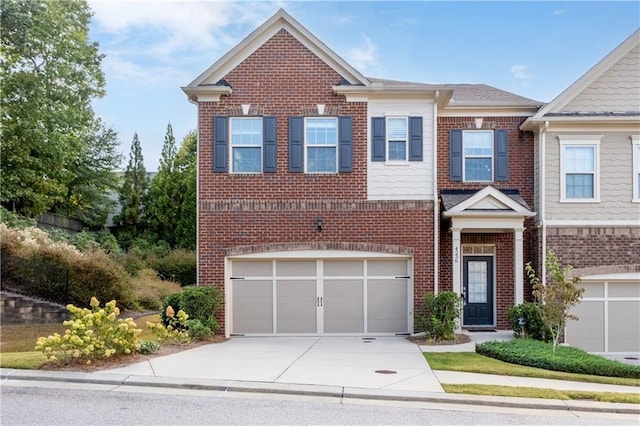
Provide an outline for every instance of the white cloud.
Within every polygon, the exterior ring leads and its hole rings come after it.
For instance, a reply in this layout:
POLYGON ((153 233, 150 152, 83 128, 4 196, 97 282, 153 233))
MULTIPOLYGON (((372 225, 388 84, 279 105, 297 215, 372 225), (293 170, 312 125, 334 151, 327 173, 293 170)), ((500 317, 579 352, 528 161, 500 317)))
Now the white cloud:
POLYGON ((568 9, 555 9, 554 11, 553 9, 552 15, 560 15, 564 14, 568 12, 568 9))
POLYGON ((349 49, 344 56, 346 61, 353 66, 359 71, 365 73, 371 70, 375 66, 377 65, 377 46, 372 42, 371 38, 364 34, 362 36, 364 42, 364 46, 356 47, 349 49))
POLYGON ((175 52, 187 50, 205 51, 220 46, 233 44, 266 19, 281 5, 276 2, 246 2, 218 1, 214 2, 174 0, 168 1, 148 1, 90 0, 90 5, 94 13, 93 21, 99 30, 110 35, 113 42, 125 45, 140 44, 143 37, 148 43, 140 51, 169 61, 175 52))
POLYGON ((516 79, 523 80, 529 80, 533 77, 527 72, 529 67, 525 65, 513 65, 510 69, 511 72, 516 79))

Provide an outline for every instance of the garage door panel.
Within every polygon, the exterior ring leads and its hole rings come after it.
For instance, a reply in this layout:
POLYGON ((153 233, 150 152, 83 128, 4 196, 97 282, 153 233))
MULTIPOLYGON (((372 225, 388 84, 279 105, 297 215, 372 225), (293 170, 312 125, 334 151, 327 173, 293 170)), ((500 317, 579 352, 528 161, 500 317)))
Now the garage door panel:
POLYGON ((636 301, 611 301, 609 304, 609 322, 608 326, 609 338, 609 352, 633 352, 640 353, 640 302, 636 301))
POLYGON ((608 283, 608 297, 627 297, 640 298, 640 283, 624 282, 618 283, 608 283))
POLYGON ((364 276, 364 262, 361 260, 327 260, 323 262, 323 266, 324 276, 334 277, 343 276, 364 276))
POLYGON ((600 352, 604 351, 605 347, 604 324, 604 303, 597 301, 583 301, 573 308, 572 312, 580 319, 577 321, 567 321, 567 332, 568 340, 572 345, 577 346, 587 351, 600 352))
POLYGON ((242 281, 233 281, 233 295, 232 299, 233 307, 233 333, 273 333, 273 293, 271 281, 253 280, 244 280, 242 281))
POLYGON ((400 276, 407 275, 407 264, 406 260, 369 260, 367 263, 367 274, 370 276, 400 276))
POLYGON ((364 280, 324 280, 323 311, 324 318, 323 322, 324 326, 324 332, 329 333, 360 333, 364 332, 364 280))
POLYGON ((272 261, 233 261, 231 270, 232 268, 231 276, 254 277, 268 277, 272 276, 273 272, 272 261))
POLYGON ((277 281, 276 286, 276 320, 277 333, 317 333, 317 327, 316 286, 316 280, 297 280, 295 281, 277 281))
POLYGON ((395 279, 391 280, 368 280, 367 307, 367 328, 369 332, 386 332, 395 333, 408 331, 407 314, 408 309, 407 304, 408 297, 407 292, 407 280, 403 279, 395 279))
POLYGON ((604 297, 604 283, 581 283, 580 286, 585 290, 583 294, 583 298, 587 298, 604 297))
POLYGON ((295 261, 276 261, 276 275, 279 277, 290 277, 295 276, 308 277, 312 277, 316 275, 316 261, 312 260, 306 261, 302 261, 299 260, 295 261))

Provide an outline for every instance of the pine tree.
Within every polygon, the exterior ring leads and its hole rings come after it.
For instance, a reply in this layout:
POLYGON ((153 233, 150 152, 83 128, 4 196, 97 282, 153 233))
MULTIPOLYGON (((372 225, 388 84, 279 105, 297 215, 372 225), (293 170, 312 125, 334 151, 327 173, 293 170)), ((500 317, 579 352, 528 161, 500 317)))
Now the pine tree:
POLYGON ((167 129, 162 150, 158 172, 150 182, 149 193, 145 206, 145 210, 148 221, 149 229, 158 241, 162 240, 168 243, 171 247, 175 247, 176 243, 176 227, 179 214, 179 210, 181 199, 183 194, 180 191, 174 163, 176 158, 176 146, 171 124, 169 122, 167 129))
POLYGON ((119 201, 122 208, 121 212, 114 217, 114 223, 120 227, 119 233, 119 239, 127 245, 124 240, 130 241, 141 234, 145 230, 144 209, 144 202, 149 183, 147 173, 143 161, 143 157, 140 143, 137 133, 134 133, 129 157, 129 161, 123 177, 123 182, 119 192, 119 201))

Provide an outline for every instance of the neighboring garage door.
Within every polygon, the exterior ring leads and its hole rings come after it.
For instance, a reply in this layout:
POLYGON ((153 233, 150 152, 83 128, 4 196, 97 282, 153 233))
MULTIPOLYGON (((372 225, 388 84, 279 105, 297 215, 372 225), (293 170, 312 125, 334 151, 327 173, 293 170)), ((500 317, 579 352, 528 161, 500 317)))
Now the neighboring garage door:
POLYGON ((571 311, 578 317, 578 321, 568 321, 566 329, 566 343, 590 352, 601 353, 636 354, 640 353, 640 280, 634 279, 624 280, 625 276, 617 276, 613 275, 607 279, 596 277, 584 277, 579 285, 585 289, 581 303, 571 311))
POLYGON ((236 335, 271 334, 365 334, 369 333, 392 334, 409 332, 409 306, 411 298, 409 286, 408 258, 396 259, 329 259, 289 260, 285 259, 253 260, 232 260, 231 265, 231 333, 236 335))

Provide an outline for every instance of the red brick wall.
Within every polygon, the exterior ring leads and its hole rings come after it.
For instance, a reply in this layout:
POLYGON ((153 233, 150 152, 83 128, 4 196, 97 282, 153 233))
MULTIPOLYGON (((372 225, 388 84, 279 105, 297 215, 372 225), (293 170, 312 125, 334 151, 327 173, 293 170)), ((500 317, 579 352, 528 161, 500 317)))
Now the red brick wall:
POLYGON ((622 226, 618 227, 547 227, 547 250, 553 250, 558 256, 562 266, 571 265, 574 269, 614 265, 625 265, 640 264, 640 227, 631 227, 622 226))
MULTIPOLYGON (((534 173, 533 156, 534 142, 532 133, 521 133, 518 128, 525 117, 483 117, 483 129, 508 130, 509 158, 509 180, 502 182, 480 183, 451 182, 449 178, 449 130, 475 129, 474 117, 438 117, 438 191, 445 189, 479 190, 490 184, 498 189, 517 189, 532 209, 534 205, 534 173)), ((514 268, 513 264, 514 248, 513 244, 514 238, 512 231, 498 234, 461 234, 461 244, 494 244, 496 248, 496 285, 497 307, 496 316, 498 329, 510 329, 506 314, 507 307, 514 305, 514 268)), ((444 290, 452 290, 452 270, 450 220, 441 220, 439 255, 439 289, 444 290)), ((523 235, 524 263, 533 260, 535 249, 535 232, 533 219, 527 219, 525 223, 525 231, 523 235)), ((525 301, 531 299, 531 287, 525 277, 524 290, 525 301)))
POLYGON ((217 102, 199 103, 199 284, 224 287, 224 254, 242 251, 245 247, 289 244, 296 246, 332 247, 339 243, 354 243, 361 251, 373 246, 375 251, 412 254, 414 261, 414 295, 417 304, 425 291, 433 291, 433 203, 429 201, 367 201, 367 130, 367 103, 347 103, 343 97, 334 95, 331 88, 342 78, 285 31, 281 30, 224 78, 233 87, 233 93, 217 102), (212 157, 213 115, 236 115, 242 104, 251 104, 251 110, 258 110, 264 115, 276 116, 278 129, 278 173, 246 175, 213 172, 212 157), (315 109, 315 104, 323 104, 335 115, 349 115, 353 117, 353 173, 323 174, 288 173, 288 116, 304 115, 307 110, 315 109), (324 227, 322 233, 314 230, 317 216, 323 217, 324 227))

